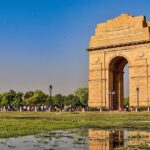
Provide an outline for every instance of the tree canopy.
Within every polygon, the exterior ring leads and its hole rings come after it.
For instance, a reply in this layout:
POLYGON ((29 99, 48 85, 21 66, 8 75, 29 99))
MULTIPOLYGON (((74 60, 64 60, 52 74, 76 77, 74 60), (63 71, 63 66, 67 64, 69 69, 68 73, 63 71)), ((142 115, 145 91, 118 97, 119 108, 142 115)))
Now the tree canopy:
POLYGON ((25 92, 27 93, 17 92, 13 90, 9 90, 11 91, 5 92, 0 94, 0 105, 1 107, 6 106, 12 108, 16 108, 16 109, 20 107, 21 106, 34 106, 43 105, 52 106, 56 106, 60 108, 62 108, 65 106, 71 106, 75 107, 82 106, 82 107, 87 106, 88 98, 88 89, 86 88, 80 88, 76 90, 75 90, 73 94, 68 94, 70 95, 65 96, 61 94, 57 94, 53 96, 45 94, 44 92, 40 90, 31 91, 25 92))

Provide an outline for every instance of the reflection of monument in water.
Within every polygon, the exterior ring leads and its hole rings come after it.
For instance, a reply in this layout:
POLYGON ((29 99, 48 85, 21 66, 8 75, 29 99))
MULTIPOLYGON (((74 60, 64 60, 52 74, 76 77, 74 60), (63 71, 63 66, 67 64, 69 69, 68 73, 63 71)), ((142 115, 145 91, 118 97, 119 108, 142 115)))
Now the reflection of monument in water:
MULTIPOLYGON (((133 131, 121 130, 123 131, 118 130, 114 131, 102 130, 94 130, 90 129, 88 135, 89 133, 89 144, 88 149, 91 150, 113 150, 120 147, 128 148, 129 145, 136 146, 141 144, 145 144, 145 140, 146 138, 149 142, 150 140, 150 132, 140 131, 133 131), (142 138, 137 138, 140 137, 142 138)), ((150 143, 148 143, 148 146, 150 146, 150 143)))
POLYGON ((89 144, 89 150, 111 150, 113 149, 124 145, 123 140, 122 140, 124 135, 123 132, 119 131, 114 131, 114 132, 103 130, 89 130, 89 139, 90 137, 89 144))

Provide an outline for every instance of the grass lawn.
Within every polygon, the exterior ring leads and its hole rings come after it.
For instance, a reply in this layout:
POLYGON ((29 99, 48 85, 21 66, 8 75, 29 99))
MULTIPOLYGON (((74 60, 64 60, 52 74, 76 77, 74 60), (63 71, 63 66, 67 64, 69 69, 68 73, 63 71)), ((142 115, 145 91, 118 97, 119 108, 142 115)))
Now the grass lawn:
POLYGON ((14 137, 26 135, 31 135, 58 129, 79 128, 98 128, 109 129, 114 128, 119 129, 126 128, 135 129, 146 130, 150 130, 150 112, 100 112, 95 112, 73 113, 69 113, 53 112, 55 113, 47 112, 39 112, 35 113, 31 112, 0 112, 0 138, 14 137))

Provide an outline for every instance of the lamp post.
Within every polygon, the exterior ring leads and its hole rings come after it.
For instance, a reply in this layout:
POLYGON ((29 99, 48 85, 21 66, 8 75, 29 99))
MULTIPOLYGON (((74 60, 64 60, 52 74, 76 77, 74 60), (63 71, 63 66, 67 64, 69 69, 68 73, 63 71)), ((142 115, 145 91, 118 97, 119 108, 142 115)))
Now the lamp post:
POLYGON ((111 89, 109 93, 108 91, 109 99, 109 109, 113 109, 112 105, 114 102, 113 103, 112 99, 113 101, 112 96, 115 95, 115 91, 111 91, 111 89))
POLYGON ((50 102, 52 99, 52 87, 53 89, 52 85, 49 86, 50 98, 50 102))
POLYGON ((50 98, 52 95, 52 85, 49 86, 50 98))
POLYGON ((111 108, 111 92, 112 91, 108 92, 109 100, 109 111, 111 108))
MULTIPOLYGON (((137 99, 137 108, 138 110, 139 105, 139 87, 137 85, 136 89, 137 99)), ((137 110, 136 110, 136 111, 137 111, 137 110)))

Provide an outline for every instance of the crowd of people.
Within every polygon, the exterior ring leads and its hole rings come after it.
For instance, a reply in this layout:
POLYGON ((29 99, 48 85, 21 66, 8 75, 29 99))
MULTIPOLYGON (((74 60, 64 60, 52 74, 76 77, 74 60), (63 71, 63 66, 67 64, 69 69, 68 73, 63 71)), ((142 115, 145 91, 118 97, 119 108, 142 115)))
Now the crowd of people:
POLYGON ((82 111, 82 112, 84 111, 88 111, 88 107, 84 107, 78 106, 80 107, 69 106, 65 106, 61 108, 62 107, 53 106, 42 105, 38 106, 21 106, 18 108, 14 108, 16 107, 11 108, 8 106, 6 106, 0 107, 0 111, 5 111, 3 112, 8 111, 13 111, 28 112, 63 112, 61 111, 65 112, 69 112, 82 111))

